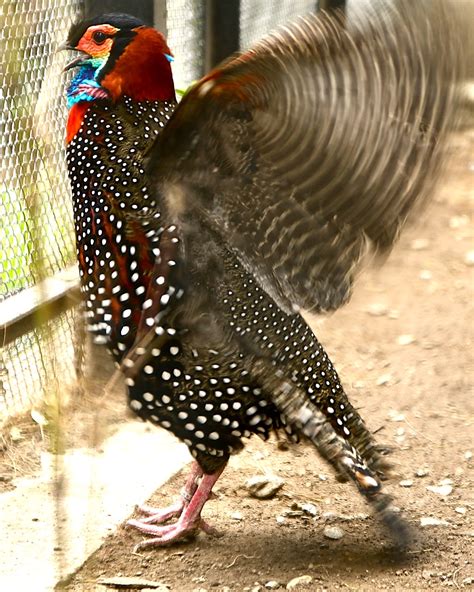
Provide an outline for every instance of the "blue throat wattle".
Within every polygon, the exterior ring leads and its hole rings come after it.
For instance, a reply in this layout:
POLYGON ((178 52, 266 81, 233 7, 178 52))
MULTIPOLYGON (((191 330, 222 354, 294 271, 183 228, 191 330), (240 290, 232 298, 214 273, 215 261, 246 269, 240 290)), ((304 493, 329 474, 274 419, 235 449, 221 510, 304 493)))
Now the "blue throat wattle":
POLYGON ((67 90, 67 105, 69 109, 75 104, 84 101, 93 101, 99 98, 107 98, 108 94, 106 90, 101 87, 96 78, 101 68, 106 61, 102 59, 91 59, 81 65, 77 73, 71 82, 67 90))

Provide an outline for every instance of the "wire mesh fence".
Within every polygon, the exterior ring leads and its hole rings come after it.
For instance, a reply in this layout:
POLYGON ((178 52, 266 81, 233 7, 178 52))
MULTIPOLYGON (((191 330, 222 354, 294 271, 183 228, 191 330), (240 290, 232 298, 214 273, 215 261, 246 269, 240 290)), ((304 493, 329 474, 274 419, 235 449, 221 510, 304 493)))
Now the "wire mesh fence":
POLYGON ((301 15, 313 12, 317 9, 317 0, 273 0, 271 3, 265 0, 241 0, 240 9, 240 45, 242 49, 246 49, 253 43, 259 40, 262 36, 278 26, 301 15))
POLYGON ((0 417, 2 412, 11 416, 25 411, 45 402, 55 405, 57 396, 71 392, 76 382, 77 363, 74 361, 79 350, 76 340, 76 330, 80 313, 79 309, 71 309, 66 312, 36 328, 29 331, 5 346, 3 353, 3 364, 0 368, 0 417))
POLYGON ((168 44, 174 55, 173 72, 175 83, 177 89, 186 89, 192 82, 200 77, 203 71, 204 55, 205 3, 201 0, 174 0, 167 2, 166 13, 166 23, 168 44))
MULTIPOLYGON (((56 52, 57 46, 64 41, 71 23, 84 15, 90 3, 80 0, 0 0, 0 72, 2 81, 0 94, 0 310, 12 305, 15 295, 73 264, 75 252, 70 198, 64 151, 64 129, 67 115, 64 96, 67 79, 62 72, 65 58, 56 52)), ((11 415, 25 411, 39 403, 59 375, 62 382, 75 380, 74 358, 78 312, 73 310, 61 314, 57 318, 29 331, 0 350, 0 422, 11 415)), ((160 1, 169 44, 175 56, 173 67, 176 87, 183 90, 204 73, 208 1, 202 0, 149 0, 154 7, 156 19, 160 1)), ((239 28, 240 45, 243 50, 271 29, 291 18, 315 10, 317 3, 312 0, 240 0, 240 20, 234 24, 239 28)), ((102 3, 96 3, 95 12, 102 12, 102 3)), ((114 9, 114 2, 107 2, 106 10, 114 9)))
MULTIPOLYGON (((82 0, 3 0, 0 4, 0 69, 2 82, 0 95, 0 307, 15 306, 12 296, 63 269, 74 262, 73 227, 64 152, 64 123, 66 115, 63 94, 66 81, 61 71, 63 59, 56 52, 57 45, 63 41, 71 24, 82 12, 82 0)), ((71 312, 40 328, 34 329, 8 345, 0 353, 0 419, 30 407, 43 397, 44 390, 54 374, 63 378, 72 377, 74 365, 66 362, 66 353, 72 348, 71 312), (58 367, 57 359, 64 359, 63 367, 58 367)))
POLYGON ((38 282, 38 274, 46 276, 52 275, 73 261, 72 220, 69 204, 63 144, 65 112, 63 96, 64 78, 61 74, 61 61, 55 54, 56 47, 65 36, 70 25, 80 12, 82 3, 78 0, 56 0, 52 2, 35 1, 7 1, 0 4, 2 27, 1 35, 0 68, 2 75, 2 87, 0 91, 0 215, 3 229, 0 240, 1 257, 0 264, 0 293, 4 298, 38 282))

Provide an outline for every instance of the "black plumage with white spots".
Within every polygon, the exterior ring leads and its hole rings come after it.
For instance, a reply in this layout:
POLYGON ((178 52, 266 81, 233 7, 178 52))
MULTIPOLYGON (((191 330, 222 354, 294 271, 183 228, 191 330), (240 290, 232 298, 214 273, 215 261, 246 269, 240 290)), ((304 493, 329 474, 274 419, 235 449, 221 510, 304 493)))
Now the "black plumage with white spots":
MULTIPOLYGON (((85 296, 89 329, 95 334, 97 342, 107 344, 117 361, 132 370, 126 379, 131 407, 138 415, 168 429, 185 442, 204 468, 214 469, 217 458, 226 459, 233 452, 242 448, 241 438, 256 434, 266 438, 272 430, 281 427, 284 420, 258 382, 252 380, 241 353, 226 361, 219 349, 188 346, 186 338, 189 310, 193 308, 193 283, 186 276, 186 267, 176 227, 165 220, 157 198, 151 198, 149 188, 145 182, 143 156, 170 117, 175 105, 166 103, 136 103, 127 98, 112 109, 107 104, 91 106, 78 133, 68 148, 68 162, 72 183, 74 211, 82 288, 85 296), (144 335, 150 328, 156 334, 143 353, 140 346, 132 351, 141 364, 132 363, 133 357, 124 359, 135 341, 141 324, 144 335)), ((336 372, 324 350, 299 314, 284 313, 229 252, 223 250, 224 269, 219 265, 219 277, 209 278, 226 328, 270 353, 273 360, 326 414, 337 432, 372 450, 371 438, 345 395, 336 372)))
POLYGON ((426 199, 443 156, 441 149, 451 125, 458 54, 455 43, 442 57, 432 50, 431 40, 451 31, 450 15, 438 1, 413 7, 405 0, 396 9, 383 2, 349 30, 336 17, 308 17, 268 37, 249 52, 226 63, 195 85, 177 108, 175 100, 144 100, 148 93, 172 89, 168 48, 159 34, 124 15, 105 15, 80 26, 71 35, 80 51, 90 51, 94 60, 81 62, 84 80, 72 87, 92 98, 68 146, 68 162, 73 194, 80 271, 90 329, 109 347, 125 376, 130 407, 139 416, 169 430, 186 443, 197 462, 178 505, 131 524, 154 537, 145 544, 167 544, 207 526, 200 513, 228 459, 254 433, 266 439, 272 431, 285 432, 291 439, 307 438, 342 477, 353 481, 403 545, 408 530, 380 488, 386 465, 364 423, 348 399, 331 362, 299 311, 333 311, 349 300, 355 275, 369 253, 387 254, 411 211, 426 199), (145 90, 127 84, 127 72, 134 83, 141 82, 136 70, 152 56, 168 78, 162 86, 158 74, 145 90), (89 65, 105 59, 102 44, 110 41, 110 56, 89 81, 89 65), (175 525, 155 526, 174 515, 180 517, 175 525), (94 46, 98 26, 105 29, 94 46), (132 54, 135 62, 122 68, 132 54), (135 96, 119 93, 127 87, 135 96))

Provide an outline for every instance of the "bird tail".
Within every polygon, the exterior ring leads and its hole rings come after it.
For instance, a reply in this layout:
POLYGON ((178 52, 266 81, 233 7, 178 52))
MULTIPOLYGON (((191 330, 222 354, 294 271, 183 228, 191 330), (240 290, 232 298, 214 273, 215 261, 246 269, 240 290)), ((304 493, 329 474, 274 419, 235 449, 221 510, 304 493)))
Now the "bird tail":
MULTIPOLYGON (((403 550, 409 546, 411 539, 409 526, 394 507, 390 496, 382 492, 382 485, 377 473, 364 458, 361 452, 338 434, 324 415, 308 398, 305 392, 291 382, 278 370, 271 375, 264 360, 260 359, 254 363, 253 370, 268 392, 272 392, 272 401, 284 418, 287 424, 298 433, 311 441, 323 458, 336 469, 338 474, 353 482, 381 520, 388 528, 397 548, 403 550)), ((369 450, 375 454, 373 446, 369 450)))

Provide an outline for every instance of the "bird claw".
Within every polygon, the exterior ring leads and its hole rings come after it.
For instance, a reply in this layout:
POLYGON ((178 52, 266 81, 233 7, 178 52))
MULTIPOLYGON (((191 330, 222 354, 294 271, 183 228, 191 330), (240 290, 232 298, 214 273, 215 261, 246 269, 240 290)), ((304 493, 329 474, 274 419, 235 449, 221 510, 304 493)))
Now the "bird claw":
POLYGON ((145 524, 160 524, 165 522, 171 518, 180 516, 185 506, 184 500, 181 500, 165 508, 156 508, 145 505, 140 505, 136 506, 136 510, 148 516, 147 518, 143 518, 136 521, 145 524))
POLYGON ((206 534, 213 536, 222 536, 219 532, 201 518, 201 512, 204 505, 211 497, 213 486, 224 469, 224 465, 214 473, 204 475, 199 465, 195 462, 179 500, 165 508, 159 509, 145 505, 136 508, 146 516, 142 518, 128 520, 126 525, 133 527, 144 533, 154 537, 136 545, 134 549, 135 554, 141 549, 151 546, 164 546, 195 536, 199 530, 203 530, 206 534), (162 524, 173 517, 178 517, 176 522, 168 524, 162 524))
POLYGON ((186 524, 179 520, 173 524, 161 526, 155 526, 145 521, 131 519, 126 524, 135 528, 146 534, 153 535, 153 538, 138 543, 134 548, 135 553, 142 549, 152 546, 163 546, 184 540, 190 538, 194 538, 199 530, 203 530, 207 534, 211 536, 219 537, 224 534, 201 519, 197 524, 186 524))

